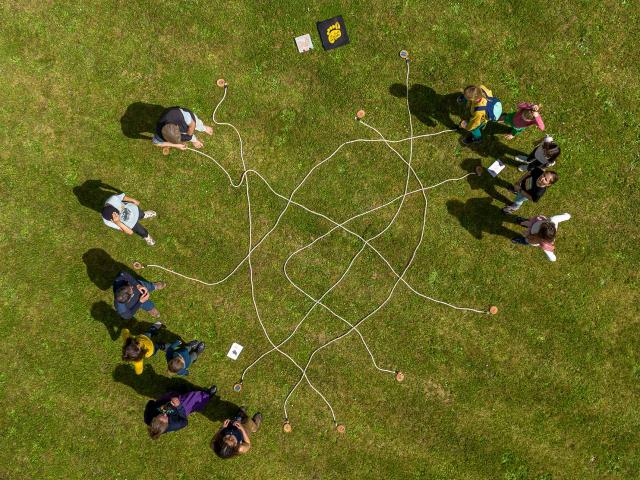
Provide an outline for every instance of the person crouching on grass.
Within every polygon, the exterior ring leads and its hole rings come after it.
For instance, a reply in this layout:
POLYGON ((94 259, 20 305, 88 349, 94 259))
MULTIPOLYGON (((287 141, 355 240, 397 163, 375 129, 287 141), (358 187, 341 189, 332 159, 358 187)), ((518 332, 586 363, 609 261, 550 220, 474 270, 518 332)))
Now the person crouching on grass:
POLYGON ((194 147, 199 149, 203 147, 203 143, 195 137, 194 131, 197 131, 212 135, 213 131, 212 127, 205 125, 191 110, 177 106, 166 109, 162 114, 156 125, 156 132, 152 139, 152 143, 157 146, 162 147, 163 155, 168 155, 171 148, 185 150, 187 147, 184 142, 190 141, 194 147))
POLYGON ((558 176, 556 172, 552 171, 545 171, 540 168, 536 167, 532 171, 528 172, 515 184, 508 189, 517 195, 512 204, 507 206, 502 209, 503 213, 508 214, 512 213, 520 208, 525 201, 530 200, 534 202, 538 202, 545 192, 548 187, 557 182, 558 176))
POLYGON ((262 415, 258 412, 252 418, 248 418, 246 411, 242 406, 234 418, 225 420, 221 428, 212 439, 211 446, 215 453, 222 459, 227 459, 247 452, 251 446, 249 432, 254 433, 258 431, 262 422, 262 415))
POLYGON ((150 437, 155 440, 159 438, 162 434, 179 430, 187 426, 188 422, 188 416, 195 411, 202 411, 210 400, 216 395, 217 387, 214 385, 205 391, 193 391, 183 394, 169 393, 156 400, 150 400, 145 407, 144 416, 144 421, 148 426, 148 432, 150 437))
POLYGON ((138 376, 143 373, 144 363, 144 359, 153 356, 159 350, 164 350, 166 347, 164 343, 159 343, 153 342, 152 337, 155 336, 163 325, 161 322, 155 322, 145 334, 132 336, 127 328, 122 330, 122 336, 124 341, 122 349, 122 360, 126 362, 133 363, 135 372, 138 376))
POLYGON ((166 282, 157 282, 153 283, 137 278, 125 271, 118 273, 115 279, 112 287, 114 295, 114 307, 122 319, 128 320, 132 318, 140 308, 146 311, 154 318, 159 318, 160 314, 153 301, 150 300, 150 295, 152 291, 164 289, 166 286, 166 282))
POLYGON ((567 220, 571 218, 571 214, 566 213, 549 217, 540 215, 527 219, 520 218, 520 225, 526 227, 525 234, 521 237, 516 238, 511 241, 514 243, 528 245, 541 248, 544 252, 549 260, 554 262, 556 261, 555 248, 555 240, 559 223, 567 220))
POLYGON ((131 236, 134 232, 143 238, 149 246, 155 245, 155 240, 151 237, 146 229, 140 224, 139 220, 152 218, 157 215, 155 211, 149 210, 142 212, 139 207, 140 202, 132 197, 128 197, 125 193, 110 196, 106 201, 101 212, 104 224, 116 230, 120 230, 131 236))
POLYGON ((205 343, 197 340, 194 340, 184 345, 181 340, 177 340, 166 348, 166 352, 167 366, 170 373, 182 376, 190 374, 188 368, 197 360, 199 355, 205 350, 205 343))

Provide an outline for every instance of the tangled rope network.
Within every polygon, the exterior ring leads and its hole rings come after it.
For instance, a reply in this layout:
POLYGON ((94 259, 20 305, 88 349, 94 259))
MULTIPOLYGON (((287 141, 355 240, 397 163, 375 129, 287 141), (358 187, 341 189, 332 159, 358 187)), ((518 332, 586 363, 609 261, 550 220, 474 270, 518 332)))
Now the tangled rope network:
POLYGON ((256 317, 271 348, 265 351, 243 370, 239 381, 233 389, 239 391, 248 372, 270 353, 277 352, 290 361, 300 371, 300 376, 288 393, 283 403, 285 431, 291 431, 287 407, 293 395, 304 379, 309 386, 326 404, 338 431, 344 432, 344 426, 338 423, 332 405, 306 374, 317 353, 353 333, 357 335, 368 353, 375 368, 381 372, 395 375, 399 382, 405 377, 401 372, 380 367, 367 342, 358 327, 384 307, 392 297, 398 285, 402 284, 415 294, 423 299, 458 310, 488 315, 488 311, 453 305, 420 292, 405 279, 405 275, 411 266, 424 239, 428 204, 427 191, 449 182, 459 181, 477 173, 470 173, 460 177, 448 179, 426 187, 412 165, 415 140, 456 131, 450 130, 414 136, 412 117, 409 100, 409 80, 410 68, 408 58, 404 57, 406 66, 406 105, 409 123, 409 137, 398 140, 389 140, 379 130, 362 120, 365 112, 360 111, 356 118, 358 122, 375 133, 376 138, 360 138, 344 142, 328 156, 313 166, 288 196, 278 193, 258 171, 248 168, 244 156, 244 143, 239 130, 230 123, 217 121, 216 114, 227 97, 228 85, 222 80, 217 84, 224 88, 224 94, 214 109, 212 120, 216 125, 230 127, 238 137, 243 172, 237 184, 223 166, 210 155, 192 148, 187 149, 211 160, 225 174, 232 188, 240 188, 244 185, 247 200, 248 240, 246 256, 223 278, 210 282, 188 276, 161 265, 149 264, 146 268, 157 268, 182 278, 208 286, 218 285, 229 279, 244 263, 248 265, 252 301, 256 317), (344 221, 339 222, 294 200, 296 194, 314 172, 328 162, 343 148, 356 143, 382 143, 406 165, 406 175, 402 193, 384 203, 352 216, 344 221), (274 341, 264 324, 256 297, 252 259, 252 255, 278 226, 291 205, 327 221, 333 226, 319 237, 292 252, 285 261, 283 268, 284 274, 290 284, 313 303, 287 336, 279 342, 274 341), (358 259, 367 249, 376 254, 384 263, 395 278, 383 301, 355 322, 351 322, 322 302, 345 279, 358 259), (308 249, 338 229, 354 237, 361 243, 361 247, 351 259, 338 278, 322 295, 316 298, 294 281, 289 274, 288 265, 295 256, 308 249), (403 268, 399 272, 372 243, 388 231, 401 213, 406 199, 414 195, 421 195, 423 200, 421 228, 419 238, 403 268), (318 306, 345 324, 347 328, 342 333, 319 346, 310 353, 306 362, 303 366, 282 349, 297 333, 305 321, 318 306), (254 240, 250 180, 252 175, 262 181, 273 195, 287 202, 269 230, 260 239, 254 240), (348 227, 355 220, 396 204, 394 215, 382 229, 367 239, 348 227), (409 141, 409 154, 407 160, 394 146, 409 141), (415 179, 420 188, 410 190, 409 185, 411 178, 415 179))

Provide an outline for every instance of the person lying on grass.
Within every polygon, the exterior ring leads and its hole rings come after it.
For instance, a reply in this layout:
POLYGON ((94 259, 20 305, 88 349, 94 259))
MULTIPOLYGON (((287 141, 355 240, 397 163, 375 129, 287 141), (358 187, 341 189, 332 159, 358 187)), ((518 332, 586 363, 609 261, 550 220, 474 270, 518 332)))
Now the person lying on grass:
POLYGON ((143 238, 149 246, 155 245, 155 240, 151 237, 146 229, 140 224, 139 220, 152 218, 157 215, 155 211, 149 210, 142 212, 139 206, 141 202, 123 193, 111 196, 106 200, 101 213, 104 224, 114 229, 119 230, 129 235, 135 233, 143 238))
POLYGON ((558 176, 556 172, 552 171, 545 171, 539 168, 535 168, 527 173, 515 184, 508 189, 517 195, 512 204, 507 206, 502 209, 503 213, 512 213, 520 208, 525 201, 530 200, 534 202, 538 202, 545 192, 548 187, 557 182, 558 176))
POLYGON ((188 368, 196 361, 205 348, 205 343, 197 340, 194 340, 184 345, 181 340, 177 340, 166 348, 166 356, 168 369, 169 373, 175 374, 183 376, 189 374, 188 368))
POLYGON ((159 438, 162 434, 179 430, 187 426, 188 422, 188 416, 192 413, 198 411, 203 411, 208 402, 216 395, 217 387, 214 385, 205 391, 197 390, 182 394, 172 393, 168 393, 156 400, 149 400, 145 408, 144 415, 144 421, 148 426, 148 432, 150 437, 155 440, 159 438))
POLYGON ((541 215, 536 216, 529 219, 519 218, 519 223, 526 228, 525 234, 512 240, 513 243, 528 245, 541 248, 544 252, 549 260, 554 262, 556 261, 555 248, 555 240, 559 223, 567 220, 572 217, 568 212, 560 215, 555 215, 549 218, 541 215))
POLYGON ((194 131, 197 131, 212 135, 213 131, 212 127, 205 125, 191 110, 179 106, 167 108, 162 114, 156 125, 156 132, 152 139, 152 143, 157 146, 163 148, 163 154, 168 155, 170 148, 184 150, 188 147, 183 142, 191 142, 195 148, 203 148, 203 143, 195 137, 194 131))
POLYGON ((159 350, 163 350, 166 348, 164 343, 155 343, 152 339, 163 326, 162 322, 155 322, 145 334, 134 336, 131 335, 128 329, 122 329, 122 337, 124 341, 122 349, 122 360, 126 362, 133 363, 135 372, 138 376, 142 374, 144 366, 144 359, 153 356, 159 350))
POLYGON ((249 432, 254 433, 258 431, 262 422, 262 415, 258 411, 250 420, 244 407, 242 406, 234 418, 225 420, 221 428, 212 439, 211 446, 215 453, 222 459, 227 459, 247 452, 251 446, 249 432))
POLYGON ((150 300, 150 295, 152 291, 164 289, 166 286, 166 282, 157 282, 153 283, 137 278, 125 271, 118 273, 113 283, 114 303, 114 307, 118 313, 123 319, 127 320, 132 318, 140 308, 146 311, 154 318, 159 318, 160 314, 153 301, 150 300))

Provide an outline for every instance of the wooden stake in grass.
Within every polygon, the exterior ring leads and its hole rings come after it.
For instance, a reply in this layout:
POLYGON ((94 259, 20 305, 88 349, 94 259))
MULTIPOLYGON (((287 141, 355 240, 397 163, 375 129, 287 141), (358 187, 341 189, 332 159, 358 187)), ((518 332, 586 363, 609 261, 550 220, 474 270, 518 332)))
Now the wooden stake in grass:
POLYGON ((216 81, 216 85, 221 88, 223 88, 227 85, 225 80, 223 79, 225 78, 220 78, 216 81))
POLYGON ((398 382, 402 382, 404 380, 405 376, 403 372, 397 371, 395 377, 395 378, 398 382))
POLYGON ((338 424, 336 427, 337 432, 341 434, 344 434, 346 430, 346 428, 344 424, 338 424))
POLYGON ((498 307, 496 306, 491 306, 489 310, 489 311, 492 315, 496 315, 498 312, 498 307))
POLYGON ((288 420, 285 420, 284 424, 283 425, 283 430, 285 433, 289 433, 292 431, 292 427, 288 420))
POLYGON ((478 165, 475 169, 476 174, 479 176, 481 176, 484 170, 482 166, 478 165))
POLYGON ((403 49, 399 53, 400 58, 405 59, 403 60, 408 60, 409 56, 408 51, 407 51, 403 49))
POLYGON ((242 383, 235 383, 233 387, 234 392, 238 393, 241 392, 242 388, 242 383))
POLYGON ((143 264, 137 261, 133 262, 133 268, 136 270, 140 270, 144 268, 143 264))
POLYGON ((366 112, 362 109, 361 109, 357 111, 356 115, 356 119, 359 120, 365 117, 366 112))

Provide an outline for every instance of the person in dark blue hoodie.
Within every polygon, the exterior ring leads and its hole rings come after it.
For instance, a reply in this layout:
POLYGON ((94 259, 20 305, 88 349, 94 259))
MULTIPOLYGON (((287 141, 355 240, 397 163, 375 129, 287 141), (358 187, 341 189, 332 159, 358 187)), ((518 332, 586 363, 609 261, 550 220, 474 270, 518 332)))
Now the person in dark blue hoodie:
POLYGON ((153 301, 150 300, 150 293, 156 290, 160 290, 166 287, 165 282, 156 282, 154 283, 139 279, 127 272, 123 271, 118 274, 113 283, 114 301, 114 306, 120 317, 126 320, 131 319, 136 314, 137 310, 141 308, 146 311, 154 318, 158 318, 160 314, 153 301))
POLYGON ((166 355, 168 371, 171 373, 183 376, 189 374, 188 368, 196 361, 198 357, 205 349, 205 343, 200 341, 196 340, 183 344, 181 340, 177 340, 166 348, 166 355))

